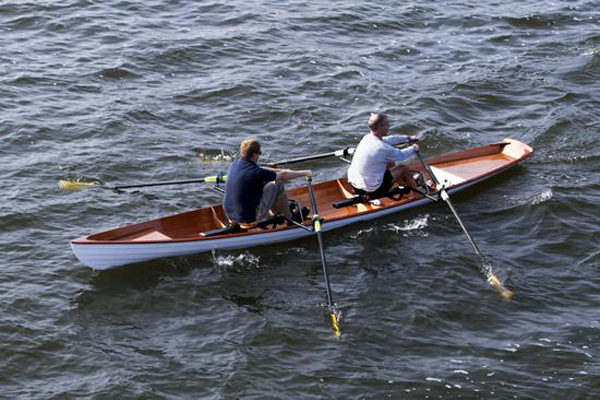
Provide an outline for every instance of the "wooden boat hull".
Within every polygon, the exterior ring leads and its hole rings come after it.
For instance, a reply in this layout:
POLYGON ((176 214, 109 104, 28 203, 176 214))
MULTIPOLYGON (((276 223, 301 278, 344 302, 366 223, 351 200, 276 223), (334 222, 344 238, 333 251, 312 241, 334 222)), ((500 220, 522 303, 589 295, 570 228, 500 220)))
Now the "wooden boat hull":
MULTIPOLYGON (((204 237, 201 233, 222 227, 226 218, 220 205, 200 209, 123 227, 71 240, 72 251, 83 264, 98 270, 160 258, 187 255, 214 250, 238 249, 290 241, 310 236, 315 234, 298 227, 278 226, 274 228, 256 229, 241 233, 204 237)), ((452 193, 466 189, 515 165, 532 155, 533 151, 529 146, 515 140, 507 139, 503 142, 435 157, 428 160, 439 181, 446 182, 447 192, 452 193)), ((337 209, 332 206, 332 202, 350 197, 349 187, 345 179, 339 179, 314 184, 320 214, 325 220, 322 231, 328 231, 359 222, 366 221, 430 203, 434 200, 412 193, 401 200, 381 199, 380 204, 359 204, 337 209)), ((288 195, 305 205, 309 204, 306 186, 288 190, 288 195)), ((410 169, 423 170, 418 162, 409 163, 410 169)))

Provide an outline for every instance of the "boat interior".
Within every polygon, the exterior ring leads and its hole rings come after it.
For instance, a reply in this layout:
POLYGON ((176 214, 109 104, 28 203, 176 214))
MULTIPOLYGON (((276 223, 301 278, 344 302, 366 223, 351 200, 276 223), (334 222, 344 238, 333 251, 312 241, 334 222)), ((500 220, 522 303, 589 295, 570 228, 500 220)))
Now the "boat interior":
MULTIPOLYGON (((230 224, 221 205, 215 205, 196 210, 117 228, 80 239, 87 242, 109 241, 132 242, 216 239, 220 235, 205 237, 202 233, 225 228, 230 224)), ((430 158, 426 160, 440 183, 450 188, 490 175, 515 163, 530 154, 524 154, 531 148, 518 142, 506 141, 472 149, 430 158)), ((313 184, 320 217, 327 221, 348 218, 362 213, 373 212, 384 208, 397 206, 421 198, 422 194, 412 191, 407 194, 381 198, 374 201, 360 203, 338 208, 334 207, 334 202, 355 197, 350 185, 345 178, 340 178, 313 184)), ((297 201, 303 206, 311 208, 307 185, 287 190, 288 197, 297 201)), ((431 193, 435 192, 436 188, 433 179, 418 160, 408 164, 409 169, 423 174, 424 180, 430 184, 431 193)), ((226 235, 244 235, 263 232, 267 230, 299 229, 297 227, 281 224, 276 226, 250 228, 243 232, 226 235)), ((304 225, 311 225, 310 219, 306 219, 304 225)))

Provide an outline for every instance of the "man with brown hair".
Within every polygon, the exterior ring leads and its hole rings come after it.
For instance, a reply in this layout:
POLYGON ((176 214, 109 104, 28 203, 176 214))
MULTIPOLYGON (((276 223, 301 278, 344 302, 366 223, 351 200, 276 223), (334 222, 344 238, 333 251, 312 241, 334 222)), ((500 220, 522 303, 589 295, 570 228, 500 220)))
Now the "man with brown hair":
POLYGON ((286 218, 291 219, 292 215, 289 208, 289 203, 283 182, 296 178, 311 175, 311 170, 301 170, 297 171, 286 169, 278 169, 261 167, 257 164, 261 153, 261 144, 255 139, 250 138, 243 141, 240 146, 240 159, 233 162, 228 171, 223 206, 226 214, 231 221, 239 223, 249 223, 269 218, 270 212, 282 214, 286 218))

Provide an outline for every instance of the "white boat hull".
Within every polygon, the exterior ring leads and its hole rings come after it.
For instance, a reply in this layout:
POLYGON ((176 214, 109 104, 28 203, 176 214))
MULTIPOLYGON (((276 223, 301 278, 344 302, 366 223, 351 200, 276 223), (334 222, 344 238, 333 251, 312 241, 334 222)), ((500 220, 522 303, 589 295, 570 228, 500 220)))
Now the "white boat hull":
MULTIPOLYGON (((265 233, 227 238, 206 239, 185 241, 149 243, 80 244, 71 243, 72 249, 78 259, 84 264, 96 270, 104 270, 119 266, 147 261, 154 259, 187 255, 216 250, 227 250, 253 247, 290 241, 314 235, 315 233, 298 228, 278 231, 271 231, 265 230, 265 233)), ((390 208, 383 208, 379 211, 362 214, 347 218, 324 223, 322 230, 326 232, 359 222, 366 221, 426 204, 434 201, 427 198, 422 198, 411 202, 390 208)), ((451 193, 462 190, 492 176, 490 176, 447 190, 451 193)))

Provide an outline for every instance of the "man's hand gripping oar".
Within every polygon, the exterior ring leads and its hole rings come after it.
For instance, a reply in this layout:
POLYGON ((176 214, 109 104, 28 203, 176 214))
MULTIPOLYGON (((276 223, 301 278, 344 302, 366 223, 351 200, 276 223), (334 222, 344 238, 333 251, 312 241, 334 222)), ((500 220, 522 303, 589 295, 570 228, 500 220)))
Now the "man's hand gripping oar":
POLYGON ((333 303, 330 284, 329 281, 326 261, 321 230, 322 226, 322 220, 319 216, 312 181, 312 176, 308 175, 307 178, 310 199, 313 212, 313 228, 317 235, 318 242, 325 281, 327 293, 328 308, 329 308, 331 314, 332 326, 336 337, 340 337, 340 323, 341 315, 335 304, 333 303))
POLYGON ((429 166, 421 156, 419 152, 417 152, 417 156, 425 169, 434 181, 439 191, 441 198, 446 202, 466 236, 473 249, 480 258, 481 266, 480 264, 480 269, 487 279, 488 283, 494 287, 505 300, 509 300, 513 296, 513 292, 506 288, 494 273, 491 266, 483 255, 464 225, 454 207, 444 186, 440 184, 437 178, 429 166))

